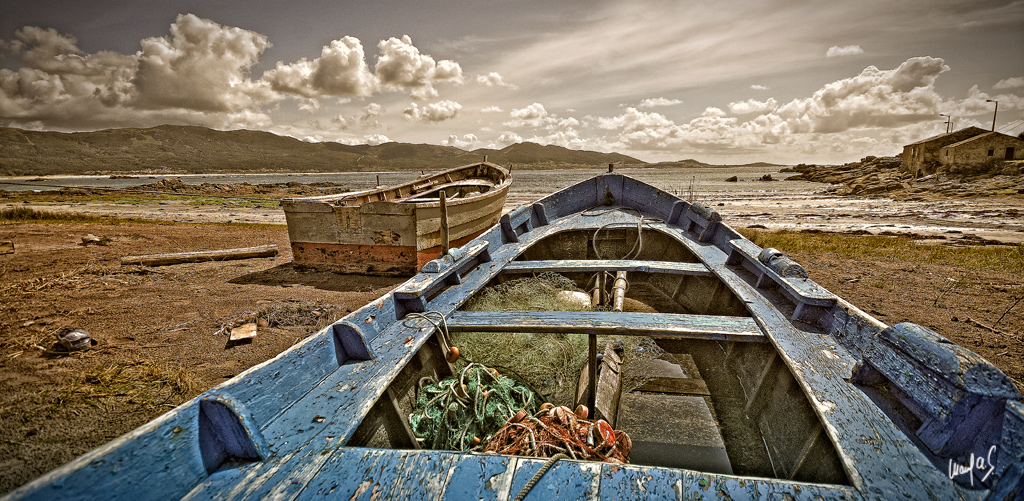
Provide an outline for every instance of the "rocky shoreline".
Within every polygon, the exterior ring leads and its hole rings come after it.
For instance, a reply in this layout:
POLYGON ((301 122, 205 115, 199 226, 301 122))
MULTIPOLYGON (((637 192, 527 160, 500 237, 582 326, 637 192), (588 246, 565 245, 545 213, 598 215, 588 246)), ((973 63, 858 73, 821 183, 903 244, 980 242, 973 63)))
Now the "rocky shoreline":
POLYGON ((1024 195, 1024 161, 1001 161, 975 167, 967 167, 937 172, 926 176, 915 178, 912 174, 900 171, 900 157, 881 157, 867 156, 860 161, 841 165, 827 166, 802 164, 780 171, 800 173, 785 179, 818 182, 832 185, 825 193, 840 195, 851 195, 912 201, 932 200, 938 198, 963 198, 1024 195))

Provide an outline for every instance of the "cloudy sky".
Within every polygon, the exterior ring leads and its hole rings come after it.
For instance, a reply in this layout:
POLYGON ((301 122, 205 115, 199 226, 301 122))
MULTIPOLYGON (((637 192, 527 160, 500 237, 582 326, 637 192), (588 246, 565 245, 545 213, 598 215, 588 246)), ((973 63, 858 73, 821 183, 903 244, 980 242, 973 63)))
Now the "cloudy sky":
POLYGON ((220 1, 0 0, 0 125, 32 129, 71 131, 181 123, 223 129, 259 129, 306 140, 374 144, 391 141, 453 145, 467 150, 530 141, 579 149, 622 152, 650 162, 691 158, 711 163, 741 163, 750 161, 840 163, 872 155, 895 155, 902 145, 945 130, 940 113, 952 114, 957 128, 969 125, 991 127, 993 99, 999 101, 997 129, 1024 118, 1024 0, 690 1, 406 0, 220 1))

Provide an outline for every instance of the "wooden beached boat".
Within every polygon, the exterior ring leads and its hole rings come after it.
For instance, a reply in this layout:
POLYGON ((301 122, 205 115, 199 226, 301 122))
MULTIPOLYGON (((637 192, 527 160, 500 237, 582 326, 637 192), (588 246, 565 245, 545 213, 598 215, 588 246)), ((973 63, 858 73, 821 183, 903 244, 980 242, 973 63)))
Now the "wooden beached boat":
POLYGON ((415 277, 274 358, 214 388, 136 430, 49 473, 8 495, 12 499, 358 499, 511 499, 523 490, 544 465, 551 467, 533 483, 526 499, 720 498, 743 499, 1021 499, 1024 484, 1024 403, 1009 379, 984 359, 923 327, 908 323, 886 325, 813 282, 800 265, 773 249, 761 249, 722 222, 713 209, 685 201, 629 177, 608 172, 514 210, 480 236, 425 265, 415 277), (621 428, 640 421, 630 465, 562 459, 556 462, 505 455, 420 449, 407 421, 420 379, 450 373, 438 328, 421 315, 443 316, 450 332, 519 332, 651 337, 685 363, 647 389, 621 395, 616 414, 621 428), (594 274, 612 273, 628 281, 625 298, 643 302, 658 312, 466 312, 465 302, 486 285, 541 272, 555 272, 585 285, 594 274), (652 406, 660 408, 646 424, 632 415, 652 406))
POLYGON ((403 184, 356 192, 314 197, 283 199, 282 204, 286 217, 295 264, 328 268, 349 273, 364 273, 384 275, 413 275, 427 262, 441 254, 447 229, 447 243, 453 246, 462 245, 496 223, 501 213, 512 179, 509 170, 485 161, 434 173, 403 184), (447 214, 448 228, 441 228, 442 196, 447 214))

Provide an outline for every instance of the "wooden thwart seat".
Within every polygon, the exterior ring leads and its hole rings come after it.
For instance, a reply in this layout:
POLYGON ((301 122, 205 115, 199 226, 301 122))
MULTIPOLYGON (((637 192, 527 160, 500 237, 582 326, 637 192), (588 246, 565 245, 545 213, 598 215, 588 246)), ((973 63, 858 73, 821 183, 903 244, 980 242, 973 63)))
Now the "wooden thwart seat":
POLYGON ((665 261, 622 260, 538 260, 534 261, 512 261, 501 270, 507 273, 531 273, 554 272, 558 273, 573 272, 594 272, 605 271, 612 272, 621 271, 709 276, 713 275, 704 263, 688 263, 665 261))
POLYGON ((515 312, 493 311, 456 311, 447 319, 448 330, 455 332, 511 332, 556 333, 635 336, 649 336, 655 338, 674 338, 748 342, 768 342, 753 318, 745 317, 653 313, 613 312, 515 312))

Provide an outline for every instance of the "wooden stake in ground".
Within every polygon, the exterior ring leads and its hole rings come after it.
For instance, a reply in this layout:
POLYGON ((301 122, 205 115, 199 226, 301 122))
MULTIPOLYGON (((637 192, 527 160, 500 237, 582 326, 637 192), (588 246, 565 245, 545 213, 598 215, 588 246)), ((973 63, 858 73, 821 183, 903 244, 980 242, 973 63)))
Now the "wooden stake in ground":
POLYGON ((135 256, 126 256, 121 259, 121 265, 135 265, 156 266, 191 262, 215 261, 269 257, 275 257, 278 253, 277 245, 265 245, 265 246, 192 252, 135 256))

